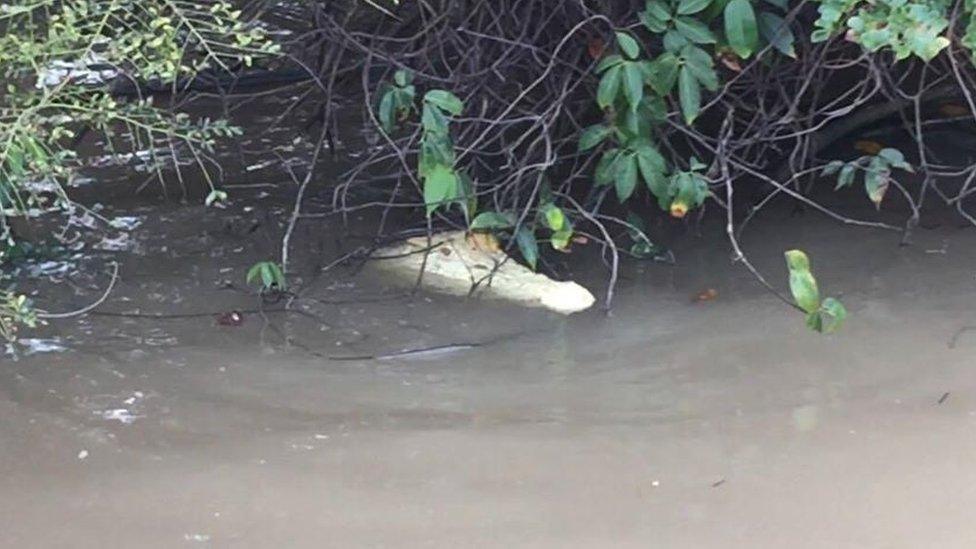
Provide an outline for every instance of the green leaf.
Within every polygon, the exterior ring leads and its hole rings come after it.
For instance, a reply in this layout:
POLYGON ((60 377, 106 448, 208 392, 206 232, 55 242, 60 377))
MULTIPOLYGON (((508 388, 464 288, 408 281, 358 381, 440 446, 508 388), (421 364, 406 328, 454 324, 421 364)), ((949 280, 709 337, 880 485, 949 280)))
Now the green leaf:
POLYGON ((547 225, 552 232, 558 232, 564 230, 567 224, 567 219, 562 209, 552 204, 548 204, 544 209, 544 214, 547 225))
POLYGON ((666 51, 676 53, 682 49, 685 46, 689 44, 689 40, 683 35, 675 29, 671 29, 665 33, 663 40, 663 44, 666 51))
POLYGON ((587 151, 594 148, 604 141, 611 134, 611 128, 602 124, 590 126, 590 127, 583 131, 579 140, 578 149, 581 152, 587 151))
POLYGON ((825 298, 821 306, 822 328, 824 332, 831 333, 839 329, 849 315, 844 305, 838 300, 832 297, 825 298))
POLYGON ((663 97, 645 94, 645 98, 638 113, 649 123, 663 122, 667 119, 668 107, 663 97))
POLYGON ((274 284, 276 286, 281 290, 286 290, 285 281, 285 277, 281 267, 277 263, 269 262, 267 268, 271 273, 271 277, 274 284))
POLYGON ((651 142, 645 140, 635 147, 636 152, 642 172, 652 171, 662 173, 667 172, 667 164, 665 159, 651 142))
POLYGON ((680 15, 688 15, 697 13, 705 9, 711 2, 711 0, 682 0, 678 3, 677 12, 680 15))
POLYGON ((617 65, 606 71, 599 84, 597 94, 597 103, 602 109, 606 109, 612 106, 617 97, 621 85, 622 73, 621 65, 617 65))
POLYGON ((681 218, 691 209, 700 206, 705 200, 709 194, 707 181, 696 173, 692 172, 681 172, 674 175, 671 182, 669 191, 672 197, 670 208, 672 216, 681 218))
POLYGON ((403 70, 397 70, 394 75, 394 79, 397 86, 401 87, 405 87, 410 83, 411 77, 407 71, 403 70))
POLYGON ((846 163, 838 159, 830 162, 825 166, 821 172, 820 176, 828 176, 836 174, 846 163))
POLYGON ((700 47, 690 45, 685 47, 680 51, 685 65, 692 73, 702 86, 711 91, 716 91, 719 85, 718 76, 714 68, 714 62, 709 54, 700 47))
POLYGON ((457 176, 453 169, 442 164, 438 164, 433 167, 427 175, 424 184, 424 200, 426 207, 428 217, 439 207, 448 203, 456 198, 456 192, 458 185, 457 176))
POLYGON ((448 121, 440 109, 426 103, 423 108, 421 122, 425 132, 441 135, 448 135, 448 121))
POLYGON ((603 58, 597 66, 595 70, 598 74, 602 73, 608 69, 623 62, 623 58, 619 55, 613 54, 603 58))
POLYGON ((691 42, 699 44, 712 44, 716 42, 714 34, 709 30, 708 26, 694 18, 686 17, 678 17, 675 21, 675 29, 691 42))
POLYGON ((652 124, 652 116, 647 109, 647 102, 643 100, 637 109, 628 109, 623 115, 623 119, 622 123, 618 123, 617 129, 622 141, 629 142, 650 135, 652 124))
POLYGON ((423 137, 421 144, 421 151, 419 157, 418 173, 422 178, 426 178, 427 174, 437 165, 453 165, 453 151, 448 150, 449 144, 446 139, 439 139, 430 134, 423 137))
POLYGON ((784 20, 777 15, 770 12, 760 12, 758 19, 758 27, 761 34, 768 43, 772 45, 774 49, 789 57, 794 58, 796 57, 794 46, 795 38, 791 30, 784 20))
POLYGON ((831 32, 826 29, 817 29, 812 31, 810 37, 812 43, 818 43, 827 41, 831 36, 831 32))
POLYGON ((649 191, 658 199, 659 205, 664 209, 669 204, 671 197, 668 181, 665 175, 666 171, 666 166, 663 157, 654 149, 649 150, 640 149, 637 156, 639 170, 649 191))
POLYGON ((646 12, 639 12, 638 17, 639 21, 650 31, 654 33, 661 33, 666 31, 668 27, 667 21, 658 18, 646 12))
POLYGON ((699 19, 706 22, 711 22, 718 18, 724 11, 724 9, 729 0, 713 0, 704 11, 697 15, 699 19))
POLYGON ((824 330, 824 323, 823 316, 820 310, 819 310, 806 314, 806 325, 812 330, 821 334, 824 330))
POLYGON ((615 32, 617 42, 625 56, 630 59, 636 59, 640 54, 640 47, 636 40, 630 35, 624 32, 615 32))
POLYGON ((572 229, 563 229, 565 230, 558 231, 553 234, 550 239, 551 246, 555 249, 560 250, 564 250, 569 246, 573 233, 572 229))
POLYGON ((631 210, 627 216, 627 222, 632 226, 627 228, 628 236, 634 241, 629 250, 631 255, 638 259, 644 259, 661 258, 665 256, 667 252, 666 248, 653 243, 646 234, 646 227, 644 221, 636 214, 631 210))
POLYGON ((809 260, 805 253, 799 250, 788 250, 785 255, 789 271, 789 282, 792 295, 795 301, 800 308, 809 314, 815 313, 820 307, 820 296, 816 281, 810 270, 809 260))
POLYGON ((533 232, 527 227, 523 225, 515 233, 516 242, 523 257, 534 271, 537 267, 539 253, 537 240, 533 232))
POLYGON ((671 12, 665 3, 659 0, 649 0, 646 4, 645 12, 648 14, 666 22, 671 19, 671 12))
POLYGON ((700 84, 693 74, 687 66, 682 66, 679 72, 678 84, 679 94, 679 101, 684 118, 687 124, 692 124, 699 114, 701 106, 701 95, 700 84))
POLYGON ((263 291, 267 291, 275 288, 282 290, 286 290, 286 282, 284 274, 281 268, 277 263, 270 261, 262 261, 254 264, 248 271, 246 275, 246 283, 251 284, 260 281, 263 291))
POLYGON ((623 66, 623 76, 624 92, 632 111, 636 111, 643 97, 644 76, 639 64, 636 62, 626 62, 623 66))
POLYGON ((785 11, 788 9, 788 0, 764 0, 768 3, 785 11))
POLYGON ((393 130, 395 117, 395 99, 394 90, 391 89, 384 94, 380 102, 378 116, 382 129, 388 133, 393 130))
POLYGON ((871 201, 879 208, 884 198, 889 186, 890 178, 890 172, 886 167, 882 167, 880 162, 876 163, 872 161, 872 166, 866 171, 864 184, 866 193, 871 201))
POLYGON ((660 96, 668 95, 674 87, 677 79, 680 66, 678 58, 672 53, 665 53, 652 62, 649 77, 649 84, 660 96))
POLYGON ((504 229, 509 228, 513 226, 515 221, 510 214, 489 211, 478 214, 471 222, 469 227, 471 230, 504 229))
POLYGON ((608 185, 614 180, 615 170, 615 165, 620 153, 620 149, 613 149, 604 152, 595 170, 595 180, 598 185, 608 185))
POLYGON ((626 201, 633 193, 636 187, 638 172, 638 162, 635 154, 628 153, 621 156, 616 164, 615 175, 615 189, 620 202, 626 201))
POLYGON ((453 94, 447 91, 435 89, 428 91, 424 98, 426 102, 434 105, 443 111, 455 116, 460 115, 463 110, 463 102, 453 94))
POLYGON ((474 183, 466 171, 462 170, 458 170, 457 177, 456 203, 460 205, 463 211, 466 221, 470 221, 477 211, 477 198, 474 183))
POLYGON ((260 275, 262 268, 262 263, 260 262, 253 265, 248 271, 246 275, 246 283, 250 284, 260 277, 260 275))
POLYGON ((890 148, 884 148, 876 154, 885 160, 889 166, 913 172, 913 168, 905 159, 904 155, 898 149, 890 148))
POLYGON ((856 172, 856 165, 852 163, 846 163, 839 173, 835 190, 851 185, 853 183, 856 172))
POLYGON ((748 58, 758 45, 758 34, 755 14, 750 0, 731 0, 726 6, 724 13, 724 18, 726 37, 731 47, 741 58, 748 58))

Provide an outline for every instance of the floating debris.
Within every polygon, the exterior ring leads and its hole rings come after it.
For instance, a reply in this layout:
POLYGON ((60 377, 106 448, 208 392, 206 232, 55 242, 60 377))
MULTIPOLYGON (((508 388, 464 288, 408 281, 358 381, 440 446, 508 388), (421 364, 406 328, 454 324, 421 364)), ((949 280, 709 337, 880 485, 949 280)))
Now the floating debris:
POLYGON ((132 414, 132 412, 125 408, 115 408, 117 409, 112 409, 96 411, 95 413, 105 420, 111 421, 113 420, 128 425, 133 424, 138 419, 145 416, 132 414))
POLYGON ((114 228, 127 231, 132 230, 140 226, 143 222, 141 218, 136 216, 121 216, 110 220, 109 223, 114 228))
POLYGON ((20 354, 24 356, 28 356, 37 354, 63 352, 69 350, 57 339, 23 338, 16 341, 16 347, 12 344, 7 344, 7 354, 13 356, 20 354))

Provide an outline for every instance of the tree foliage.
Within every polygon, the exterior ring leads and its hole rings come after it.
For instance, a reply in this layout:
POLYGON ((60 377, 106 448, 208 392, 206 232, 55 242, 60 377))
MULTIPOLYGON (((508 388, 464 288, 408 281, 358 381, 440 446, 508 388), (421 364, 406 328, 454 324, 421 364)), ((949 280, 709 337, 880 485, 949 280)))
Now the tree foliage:
MULTIPOLYGON (((221 0, 13 0, 0 5, 0 73, 5 84, 0 96, 0 265, 14 242, 9 222, 12 217, 31 217, 50 211, 73 212, 76 208, 66 193, 80 164, 75 148, 84 132, 93 131, 102 135, 111 154, 148 150, 159 178, 168 167, 165 152, 176 159, 176 149, 196 160, 212 189, 211 196, 220 196, 204 164, 217 138, 240 135, 238 129, 221 120, 197 119, 155 105, 151 98, 122 98, 113 93, 113 85, 123 78, 140 85, 149 82, 164 83, 177 90, 201 71, 229 71, 239 65, 249 65, 255 57, 274 54, 277 50, 260 27, 246 23, 232 3, 221 0)), ((0 296, 6 303, 0 310, 0 335, 10 336, 14 322, 32 323, 27 300, 8 291, 0 296)))
MULTIPOLYGON (((367 151, 333 188, 336 211, 356 202, 356 187, 365 177, 395 181, 387 201, 368 201, 385 209, 416 207, 418 223, 430 228, 451 226, 498 233, 534 267, 544 258, 539 243, 567 252, 578 242, 599 240, 608 266, 616 272, 619 256, 665 257, 639 212, 677 219, 699 219, 707 207, 726 211, 729 237, 737 258, 749 265, 736 239, 765 204, 787 198, 847 224, 903 232, 907 241, 926 200, 942 200, 976 224, 965 208, 972 180, 976 166, 944 158, 925 138, 950 100, 954 118, 976 121, 974 51, 976 36, 972 1, 842 0, 496 0, 488 3, 459 0, 341 0, 301 4, 287 17, 296 32, 280 45, 314 75, 300 101, 318 101, 325 128, 336 125, 338 95, 360 94, 365 118, 374 122, 380 145, 367 151), (826 157, 836 140, 886 119, 893 120, 910 145, 875 144, 859 156, 826 157), (880 211, 873 218, 824 206, 811 177, 836 177, 829 188, 863 185, 865 198, 880 211), (885 208, 909 212, 900 225, 885 208)), ((25 183, 39 176, 65 183, 71 179, 72 149, 65 146, 77 126, 93 127, 128 147, 177 143, 205 156, 217 138, 236 131, 220 121, 195 120, 157 108, 149 101, 121 101, 71 66, 104 66, 137 79, 178 83, 202 70, 229 70, 276 49, 228 3, 103 0, 52 2, 23 0, 4 6, 0 21, 12 30, 0 42, 5 76, 14 83, 0 103, 0 199, 6 215, 70 203, 62 193, 51 206, 25 183), (42 74, 59 66, 66 77, 48 85, 42 74)), ((846 315, 838 301, 795 293, 793 299, 814 328, 828 331, 846 315)), ((790 281, 813 278, 790 263, 790 281)), ((225 195, 211 182, 210 203, 225 195)))

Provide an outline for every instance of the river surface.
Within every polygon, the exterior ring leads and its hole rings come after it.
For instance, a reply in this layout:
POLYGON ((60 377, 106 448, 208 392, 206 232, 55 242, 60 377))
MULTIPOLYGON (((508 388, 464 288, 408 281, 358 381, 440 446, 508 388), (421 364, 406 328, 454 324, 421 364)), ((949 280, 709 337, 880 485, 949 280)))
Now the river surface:
MULTIPOLYGON (((290 202, 263 200, 261 185, 235 190, 225 210, 142 197, 113 201, 100 212, 130 228, 126 241, 101 248, 121 263, 118 285, 96 315, 54 323, 25 337, 19 356, 0 357, 0 547, 120 547, 701 547, 892 548, 976 547, 976 330, 976 237, 948 215, 916 233, 911 246, 900 246, 897 233, 845 226, 818 215, 774 208, 756 220, 741 241, 752 259, 778 289, 787 290, 782 251, 799 246, 810 254, 824 294, 842 297, 852 315, 843 330, 827 337, 806 331, 802 317, 762 289, 742 266, 731 263, 721 220, 706 220, 700 231, 677 222, 676 264, 624 261, 611 315, 599 308, 568 317, 513 305, 426 294, 407 295, 366 266, 321 267, 342 251, 332 240, 342 230, 331 221, 304 226, 295 238, 302 298, 293 304, 301 313, 286 313, 244 290, 244 272, 255 260, 275 257, 281 229, 265 225, 290 202), (444 352, 383 360, 344 358, 450 345, 444 352), (241 326, 221 325, 214 313, 243 310, 241 326), (708 288, 718 291, 714 300, 691 299, 708 288)), ((48 265, 65 294, 40 304, 59 311, 87 304, 108 283, 100 268, 48 265)), ((559 261, 560 268, 602 297, 608 274, 593 245, 559 261)))

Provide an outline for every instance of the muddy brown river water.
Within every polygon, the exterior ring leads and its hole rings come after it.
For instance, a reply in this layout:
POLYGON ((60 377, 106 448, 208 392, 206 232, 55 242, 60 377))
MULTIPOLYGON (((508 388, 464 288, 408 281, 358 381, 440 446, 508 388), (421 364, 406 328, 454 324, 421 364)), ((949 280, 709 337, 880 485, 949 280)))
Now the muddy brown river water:
MULTIPOLYGON (((409 299, 367 271, 332 270, 315 281, 299 308, 315 316, 246 314, 242 327, 220 326, 209 316, 165 319, 96 316, 55 324, 33 335, 64 350, 35 345, 34 353, 0 364, 0 547, 973 547, 976 537, 971 518, 976 494, 976 335, 959 329, 976 323, 976 233, 947 226, 918 232, 913 247, 898 247, 898 234, 842 226, 807 214, 801 222, 778 213, 758 222, 744 240, 759 268, 785 284, 781 250, 798 245, 809 251, 826 294, 841 294, 852 314, 848 326, 833 336, 807 333, 801 318, 761 290, 744 269, 730 264, 719 224, 706 224, 703 237, 686 236, 676 246, 679 264, 625 263, 612 316, 596 309, 569 317, 497 303, 421 294, 409 299), (493 344, 409 360, 336 361, 325 358, 500 338, 493 344), (715 300, 693 304, 688 297, 709 286, 719 291, 715 300)), ((142 251, 124 258, 119 286, 100 312, 180 313, 254 308, 256 298, 219 286, 220 279, 238 281, 257 251, 225 228, 245 211, 234 205, 220 212, 196 206, 118 211, 141 220, 131 235, 142 251)), ((571 261, 576 277, 599 293, 607 275, 596 261, 571 261)))
MULTIPOLYGON (((99 212, 131 232, 96 243, 100 257, 33 265, 50 280, 40 305, 57 311, 86 304, 108 283, 101 271, 110 258, 121 263, 119 284, 95 315, 56 323, 27 335, 18 357, 0 356, 0 546, 13 548, 208 547, 536 547, 897 548, 976 547, 976 329, 976 239, 948 215, 902 248, 896 233, 847 227, 809 212, 796 218, 788 207, 762 214, 742 239, 756 266, 785 291, 784 250, 800 246, 810 254, 824 294, 841 296, 852 315, 842 331, 827 337, 807 332, 802 318, 764 291, 741 266, 731 264, 721 220, 706 220, 700 234, 677 223, 676 264, 624 261, 611 316, 598 308, 568 317, 518 306, 425 294, 408 296, 368 268, 319 269, 339 253, 332 223, 303 224, 295 238, 301 313, 282 313, 280 303, 265 304, 241 289, 248 265, 276 255, 281 231, 267 224, 289 201, 266 200, 262 184, 234 189, 226 210, 139 197, 114 201, 99 212), (380 360, 335 360, 446 345, 444 352, 380 360), (220 326, 211 313, 244 310, 242 326, 220 326), (718 292, 713 300, 695 303, 690 297, 710 287, 718 292)), ((593 248, 558 261, 557 267, 601 296, 608 276, 593 248)))

